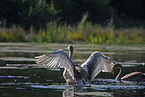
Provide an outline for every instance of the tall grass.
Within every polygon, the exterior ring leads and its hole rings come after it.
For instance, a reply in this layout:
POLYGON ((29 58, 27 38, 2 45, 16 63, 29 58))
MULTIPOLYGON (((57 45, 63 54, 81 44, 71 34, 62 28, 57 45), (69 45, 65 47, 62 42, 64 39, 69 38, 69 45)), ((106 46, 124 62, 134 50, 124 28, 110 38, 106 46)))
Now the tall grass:
POLYGON ((145 43, 145 29, 141 28, 137 28, 119 29, 113 29, 113 28, 109 26, 105 27, 101 27, 100 25, 94 25, 88 22, 85 23, 84 27, 71 27, 66 24, 62 25, 59 25, 55 22, 51 22, 47 24, 47 28, 45 29, 41 29, 38 31, 36 32, 32 27, 27 35, 24 29, 20 27, 18 28, 14 27, 10 28, 0 28, 0 42, 36 42, 55 43, 90 43, 94 44, 101 43, 99 44, 106 43, 110 44, 133 43, 145 43))
POLYGON ((25 42, 26 40, 25 38, 26 34, 25 36, 25 32, 22 28, 18 28, 12 27, 14 28, 0 28, 0 42, 25 42))

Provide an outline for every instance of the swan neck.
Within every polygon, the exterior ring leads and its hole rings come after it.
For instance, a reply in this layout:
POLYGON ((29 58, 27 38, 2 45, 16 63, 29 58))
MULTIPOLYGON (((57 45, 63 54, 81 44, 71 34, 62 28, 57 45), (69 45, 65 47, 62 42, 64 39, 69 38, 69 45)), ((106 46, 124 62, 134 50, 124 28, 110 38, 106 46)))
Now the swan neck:
POLYGON ((69 50, 69 56, 72 60, 73 54, 73 50, 69 50))
POLYGON ((117 81, 121 81, 122 68, 120 67, 116 67, 119 68, 119 72, 117 76, 116 75, 116 79, 117 81))

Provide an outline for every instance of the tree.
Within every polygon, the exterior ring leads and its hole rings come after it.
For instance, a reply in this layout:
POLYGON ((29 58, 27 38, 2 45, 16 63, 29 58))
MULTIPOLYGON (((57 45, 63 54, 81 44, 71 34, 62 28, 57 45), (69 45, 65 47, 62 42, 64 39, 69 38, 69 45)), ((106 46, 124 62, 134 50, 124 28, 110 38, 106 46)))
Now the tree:
POLYGON ((112 0, 111 2, 111 6, 115 8, 117 13, 120 18, 130 17, 131 18, 141 19, 145 19, 145 11, 144 13, 145 9, 145 1, 143 0, 112 0))
POLYGON ((59 14, 59 15, 61 18, 60 20, 64 22, 67 22, 69 24, 76 24, 81 21, 82 18, 85 13, 88 12, 88 18, 87 20, 94 23, 99 23, 104 24, 109 19, 110 19, 114 11, 110 5, 109 6, 110 0, 54 0, 55 7, 58 11, 58 9, 62 11, 59 14))
POLYGON ((21 25, 22 26, 26 29, 29 29, 31 25, 32 26, 37 29, 42 28, 40 27, 45 27, 48 22, 51 21, 56 20, 57 12, 58 14, 57 10, 54 9, 53 1, 52 0, 50 4, 49 4, 44 0, 1 0, 0 3, 0 10, 2 10, 1 15, 0 13, 0 18, 5 19, 6 19, 8 25, 15 24, 21 25))

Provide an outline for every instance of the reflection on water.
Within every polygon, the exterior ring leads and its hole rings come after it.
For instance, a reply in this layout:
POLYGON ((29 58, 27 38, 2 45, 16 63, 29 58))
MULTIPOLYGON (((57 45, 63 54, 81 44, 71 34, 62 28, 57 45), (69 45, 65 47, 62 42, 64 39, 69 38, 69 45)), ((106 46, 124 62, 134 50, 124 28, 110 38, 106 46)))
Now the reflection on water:
MULTIPOLYGON (((144 97, 145 95, 145 82, 133 82, 125 81, 122 83, 117 83, 113 77, 113 75, 109 73, 105 73, 101 72, 94 80, 89 83, 92 87, 75 87, 67 86, 65 81, 62 76, 63 69, 49 69, 37 67, 35 63, 34 56, 37 56, 46 53, 50 50, 64 49, 68 46, 65 44, 58 45, 58 44, 45 45, 41 44, 40 45, 36 44, 19 44, 9 43, 3 44, 5 43, 0 43, 0 97, 55 97, 101 97, 124 97, 122 96, 129 97, 144 97)), ((92 52, 97 50, 108 56, 114 61, 120 62, 124 63, 123 68, 124 66, 124 75, 131 72, 136 71, 145 72, 145 67, 143 63, 145 62, 145 49, 144 45, 124 45, 120 46, 98 45, 74 45, 75 49, 74 56, 73 60, 74 60, 76 64, 80 64, 85 61, 92 52), (130 64, 124 64, 127 63, 130 62, 130 64)))
POLYGON ((0 87, 1 91, 0 90, 1 97, 2 97, 5 95, 10 95, 6 97, 8 97, 11 95, 16 95, 21 96, 26 95, 26 97, 28 97, 32 95, 32 94, 36 97, 37 96, 39 95, 45 97, 49 96, 66 97, 73 97, 77 95, 80 96, 90 96, 88 97, 95 96, 99 96, 114 97, 118 95, 122 97, 123 96, 130 96, 130 95, 133 97, 133 96, 142 97, 144 96, 145 82, 138 82, 140 83, 135 82, 131 82, 127 81, 123 83, 115 83, 117 82, 113 79, 95 79, 95 81, 90 84, 90 87, 75 87, 67 86, 66 83, 54 83, 50 84, 49 82, 53 81, 51 80, 50 79, 47 83, 33 82, 28 82, 30 78, 31 77, 17 76, 19 77, 13 76, 1 76, 0 78, 4 78, 5 79, 7 78, 16 79, 12 82, 10 82, 0 83, 0 87), (17 80, 21 78, 23 79, 27 79, 27 81, 25 82, 20 82, 17 80), (16 93, 19 91, 21 91, 21 93, 16 93), (37 93, 35 94, 32 93, 37 93), (15 81, 16 80, 18 81, 15 81))

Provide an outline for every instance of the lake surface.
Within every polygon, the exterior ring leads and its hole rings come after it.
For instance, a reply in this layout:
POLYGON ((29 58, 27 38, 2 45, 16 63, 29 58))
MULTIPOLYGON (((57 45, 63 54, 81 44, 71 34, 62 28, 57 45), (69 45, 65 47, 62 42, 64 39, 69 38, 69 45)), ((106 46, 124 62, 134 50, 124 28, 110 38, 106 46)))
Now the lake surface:
MULTIPOLYGON (((41 55, 46 53, 49 51, 54 51, 60 49, 66 50, 68 52, 66 49, 67 48, 67 44, 55 44, 23 43, 0 43, 0 97, 101 97, 99 96, 108 97, 144 97, 145 95, 145 82, 136 82, 124 81, 123 83, 119 83, 115 81, 114 76, 110 73, 105 73, 101 72, 94 80, 89 83, 92 87, 75 87, 67 86, 65 80, 64 80, 62 75, 63 69, 55 69, 41 68, 36 65, 34 57, 35 56, 41 55)), ((76 64, 80 64, 86 60, 90 55, 93 51, 98 51, 110 57, 112 61, 120 62, 123 65, 124 71, 123 75, 135 71, 144 72, 145 74, 145 65, 144 67, 145 59, 145 45, 139 45, 135 44, 137 45, 73 45, 75 49, 73 59, 76 64)))

